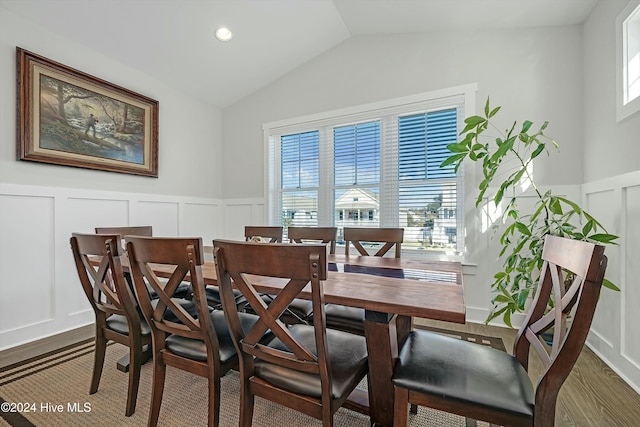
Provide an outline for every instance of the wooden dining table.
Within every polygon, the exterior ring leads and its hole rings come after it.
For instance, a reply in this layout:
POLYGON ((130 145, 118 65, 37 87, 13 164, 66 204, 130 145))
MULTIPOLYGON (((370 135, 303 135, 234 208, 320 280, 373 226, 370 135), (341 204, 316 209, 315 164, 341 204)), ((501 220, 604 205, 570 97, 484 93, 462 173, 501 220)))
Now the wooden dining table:
MULTIPOLYGON (((367 344, 369 365, 368 392, 358 389, 350 396, 348 407, 369 414, 372 426, 392 426, 394 397, 392 376, 399 349, 411 330, 413 317, 460 323, 465 323, 465 307, 462 282, 462 266, 460 262, 345 255, 332 255, 327 255, 328 273, 323 285, 325 303, 365 309, 365 335, 367 344)), ((277 294, 286 284, 286 280, 261 277, 252 282, 258 292, 277 294)), ((208 259, 201 268, 206 286, 218 286, 215 263, 208 259)), ((171 271, 164 267, 151 265, 159 277, 168 277, 171 271)), ((299 298, 311 299, 310 286, 300 293, 299 298)), ((205 247, 207 258, 211 257, 211 247, 205 247)), ((129 267, 123 259, 123 267, 129 267)))
MULTIPOLYGON (((398 356, 398 351, 411 329, 413 317, 460 323, 465 323, 465 307, 462 282, 462 266, 460 262, 450 261, 438 261, 366 256, 327 255, 328 273, 323 285, 324 302, 365 309, 365 335, 368 349, 369 371, 368 394, 359 390, 349 399, 355 410, 363 406, 367 409, 373 426, 392 426, 394 395, 392 380, 393 368, 398 356)), ((257 291, 274 294, 281 290, 287 281, 260 277, 253 283, 257 291)), ((206 285, 217 285, 215 264, 208 260, 203 266, 203 275, 206 285)), ((311 299, 310 287, 301 291, 300 298, 311 299)))

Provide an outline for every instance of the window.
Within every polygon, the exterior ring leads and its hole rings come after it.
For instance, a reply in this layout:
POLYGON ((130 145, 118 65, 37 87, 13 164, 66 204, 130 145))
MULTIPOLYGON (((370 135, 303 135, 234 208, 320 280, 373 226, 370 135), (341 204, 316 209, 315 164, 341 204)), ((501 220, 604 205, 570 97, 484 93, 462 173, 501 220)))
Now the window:
POLYGON ((301 226, 317 226, 319 171, 319 131, 312 131, 281 137, 281 170, 280 174, 281 180, 281 190, 280 199, 282 216, 279 223, 286 227, 294 225, 301 226))
POLYGON ((619 121, 635 113, 640 110, 640 0, 634 0, 629 2, 626 8, 621 12, 616 21, 616 29, 617 33, 616 46, 618 54, 616 67, 617 73, 617 120, 619 121))
POLYGON ((386 102, 264 125, 265 137, 268 143, 269 205, 270 223, 286 226, 337 226, 339 242, 344 227, 403 227, 406 231, 402 250, 419 252, 434 251, 461 252, 463 245, 463 206, 462 167, 457 176, 452 167, 440 168, 441 162, 449 156, 447 145, 457 140, 459 126, 465 115, 465 107, 476 88, 467 86, 449 90, 450 94, 424 94, 386 102))

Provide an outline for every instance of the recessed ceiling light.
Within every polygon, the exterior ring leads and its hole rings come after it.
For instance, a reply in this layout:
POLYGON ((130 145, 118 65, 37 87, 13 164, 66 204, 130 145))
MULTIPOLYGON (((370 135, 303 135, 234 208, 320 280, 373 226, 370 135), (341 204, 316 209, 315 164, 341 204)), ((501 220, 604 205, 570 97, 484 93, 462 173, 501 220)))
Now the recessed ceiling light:
POLYGON ((215 37, 220 41, 229 41, 233 38, 233 34, 228 28, 224 27, 221 27, 217 29, 215 33, 215 37))

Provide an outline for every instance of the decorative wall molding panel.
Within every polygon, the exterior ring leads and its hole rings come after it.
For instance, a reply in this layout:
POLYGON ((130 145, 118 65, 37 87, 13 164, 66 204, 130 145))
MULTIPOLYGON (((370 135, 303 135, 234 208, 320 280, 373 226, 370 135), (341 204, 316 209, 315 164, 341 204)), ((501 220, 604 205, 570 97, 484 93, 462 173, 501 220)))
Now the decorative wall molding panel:
MULTIPOLYGON (((4 294, 0 301, 0 351, 93 323, 93 315, 78 282, 69 247, 69 238, 72 231, 92 232, 95 226, 152 225, 157 236, 201 236, 208 246, 214 238, 243 240, 245 225, 266 225, 267 218, 265 200, 261 198, 223 200, 175 196, 112 192, 0 184, 0 285, 4 294)), ((588 343, 590 347, 633 387, 640 392, 640 341, 634 338, 637 334, 633 324, 636 313, 640 313, 640 290, 633 279, 640 276, 640 265, 633 255, 640 253, 640 224, 633 219, 640 217, 640 172, 583 185, 554 188, 554 192, 576 199, 583 199, 584 206, 612 232, 621 236, 620 246, 608 246, 606 253, 609 258, 607 277, 621 288, 621 293, 603 290, 588 343)), ((488 315, 490 292, 488 288, 497 256, 490 231, 468 236, 468 243, 475 244, 474 259, 465 268, 464 275, 467 322, 483 322, 488 315)), ((480 225, 483 220, 477 219, 473 222, 480 225)))

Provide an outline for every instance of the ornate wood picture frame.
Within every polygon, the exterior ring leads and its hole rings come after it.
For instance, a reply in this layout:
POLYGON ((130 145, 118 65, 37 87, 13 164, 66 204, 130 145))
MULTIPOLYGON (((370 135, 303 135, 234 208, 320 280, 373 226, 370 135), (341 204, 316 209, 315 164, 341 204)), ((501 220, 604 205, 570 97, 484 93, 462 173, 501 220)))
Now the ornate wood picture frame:
POLYGON ((17 110, 18 160, 24 160, 154 177, 158 177, 158 101, 149 98, 17 47, 17 110))

